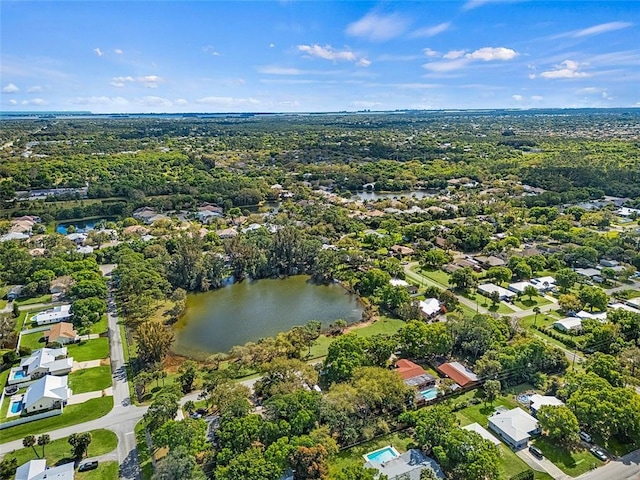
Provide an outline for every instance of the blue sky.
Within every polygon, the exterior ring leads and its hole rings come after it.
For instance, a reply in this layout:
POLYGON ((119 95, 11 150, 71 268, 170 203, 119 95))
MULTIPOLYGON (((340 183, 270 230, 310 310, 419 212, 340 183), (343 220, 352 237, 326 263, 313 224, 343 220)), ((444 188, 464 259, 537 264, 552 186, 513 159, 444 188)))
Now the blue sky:
POLYGON ((113 1, 109 2, 1 1, 0 107, 3 111, 54 110, 88 110, 98 113, 121 112, 261 112, 474 108, 615 107, 640 106, 640 1, 516 1, 502 0, 371 2, 361 1, 199 2, 113 1))

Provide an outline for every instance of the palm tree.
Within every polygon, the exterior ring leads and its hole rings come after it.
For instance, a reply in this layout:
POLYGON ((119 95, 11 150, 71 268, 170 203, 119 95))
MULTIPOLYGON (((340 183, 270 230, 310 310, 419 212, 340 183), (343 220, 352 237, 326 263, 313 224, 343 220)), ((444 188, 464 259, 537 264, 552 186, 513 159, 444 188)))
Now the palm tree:
POLYGON ((535 315, 534 318, 534 326, 536 326, 537 318, 538 314, 542 313, 541 312, 540 308, 541 307, 537 306, 533 308, 533 311, 535 315))
POLYGON ((186 401, 183 407, 185 411, 189 414, 191 414, 195 411, 196 407, 194 402, 190 400, 188 401, 186 401))
POLYGON ((51 442, 51 440, 50 435, 46 434, 42 434, 44 435, 39 436, 37 440, 37 444, 41 446, 42 446, 42 458, 46 457, 45 456, 45 446, 51 442))
POLYGON ((35 450, 36 441, 36 437, 33 435, 29 435, 23 438, 23 445, 25 448, 30 447, 32 447, 35 454, 37 458, 40 458, 36 449, 35 450))

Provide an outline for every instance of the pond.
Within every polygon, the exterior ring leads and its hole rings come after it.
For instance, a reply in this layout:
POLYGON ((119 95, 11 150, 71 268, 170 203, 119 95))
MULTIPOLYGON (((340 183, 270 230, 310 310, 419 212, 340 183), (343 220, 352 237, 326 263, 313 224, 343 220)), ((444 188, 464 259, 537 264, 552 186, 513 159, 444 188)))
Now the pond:
POLYGON ((363 309, 356 296, 349 293, 338 284, 318 285, 311 282, 308 276, 299 275, 281 279, 248 280, 208 292, 188 295, 186 312, 174 326, 176 335, 173 351, 181 355, 196 357, 203 357, 214 352, 228 352, 233 346, 275 335, 314 320, 320 320, 325 327, 339 318, 351 323, 358 321, 362 318, 363 309))
POLYGON ((420 190, 410 191, 388 192, 365 191, 360 191, 352 192, 353 196, 351 197, 357 197, 361 200, 367 200, 371 201, 396 198, 399 199, 402 197, 421 199, 434 197, 439 194, 435 191, 420 190))
POLYGON ((105 218, 96 218, 94 219, 82 220, 73 222, 63 223, 59 223, 56 227, 56 232, 65 235, 69 233, 67 229, 71 226, 75 226, 75 233, 86 233, 90 231, 95 229, 95 225, 103 221, 109 221, 105 218))

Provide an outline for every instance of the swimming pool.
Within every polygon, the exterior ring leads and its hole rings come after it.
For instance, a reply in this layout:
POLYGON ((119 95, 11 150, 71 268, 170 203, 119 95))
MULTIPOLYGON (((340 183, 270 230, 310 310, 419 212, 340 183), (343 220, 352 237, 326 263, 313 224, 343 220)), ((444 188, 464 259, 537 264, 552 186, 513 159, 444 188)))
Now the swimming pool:
POLYGON ((364 455, 365 461, 369 461, 381 464, 400 456, 399 452, 395 448, 391 446, 387 446, 377 450, 364 455))
POLYGON ((530 398, 532 394, 527 392, 528 393, 522 393, 518 395, 517 396, 516 398, 518 402, 525 405, 529 405, 530 401, 530 398))
POLYGON ((10 409, 11 413, 15 414, 20 412, 22 409, 22 400, 20 400, 12 402, 10 409))
POLYGON ((424 399, 427 400, 431 400, 435 399, 438 395, 438 389, 434 387, 430 388, 420 392, 420 396, 424 399))
POLYGON ((20 378, 24 378, 27 376, 23 370, 19 370, 15 372, 13 378, 16 379, 20 378))

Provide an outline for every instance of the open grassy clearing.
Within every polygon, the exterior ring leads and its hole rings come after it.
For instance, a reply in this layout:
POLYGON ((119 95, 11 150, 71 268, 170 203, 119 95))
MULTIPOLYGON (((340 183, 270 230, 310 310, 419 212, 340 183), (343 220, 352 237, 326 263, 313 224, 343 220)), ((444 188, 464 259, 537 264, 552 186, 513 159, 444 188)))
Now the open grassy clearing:
POLYGON ((56 416, 12 427, 2 431, 2 441, 7 442, 23 438, 28 435, 38 435, 45 432, 82 423, 99 418, 107 414, 113 407, 113 397, 108 396, 89 400, 81 404, 68 406, 64 410, 63 414, 56 416))
POLYGON ((545 437, 541 436, 531 442, 535 445, 542 451, 546 458, 567 474, 573 477, 578 476, 592 469, 604 464, 599 460, 585 448, 580 447, 574 450, 570 450, 556 443, 545 437))
POLYGON ((69 375, 69 386, 74 394, 103 390, 111 386, 112 385, 111 374, 111 369, 109 365, 80 370, 73 372, 69 375))
MULTIPOLYGON (((92 457, 102 455, 112 451, 117 448, 118 441, 116 434, 109 430, 103 429, 89 431, 92 438, 91 443, 88 448, 87 457, 92 457)), ((71 447, 68 441, 69 436, 52 441, 45 448, 45 457, 49 466, 53 465, 67 463, 74 460, 71 456, 71 447)), ((33 459, 42 458, 42 447, 35 445, 35 453, 33 448, 29 447, 20 449, 6 455, 7 458, 16 458, 19 466, 33 459), (36 457, 36 451, 39 456, 40 457, 36 457)))
POLYGON ((118 462, 112 461, 100 463, 97 469, 85 472, 76 472, 74 479, 77 480, 119 480, 119 467, 118 462))
POLYGON ((79 362, 83 361, 96 360, 106 358, 109 356, 109 341, 107 337, 99 337, 101 338, 91 340, 83 341, 68 346, 68 356, 74 358, 74 360, 79 362))

